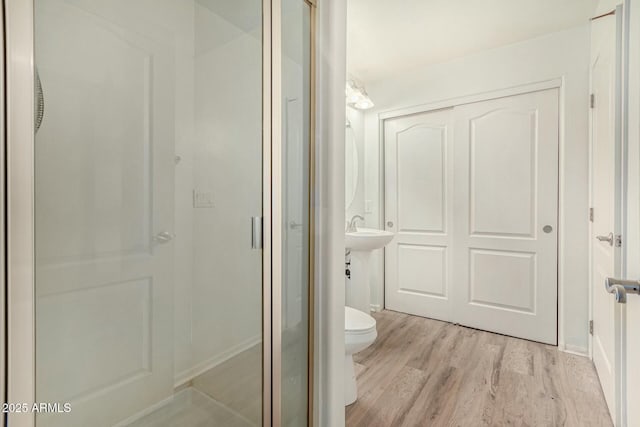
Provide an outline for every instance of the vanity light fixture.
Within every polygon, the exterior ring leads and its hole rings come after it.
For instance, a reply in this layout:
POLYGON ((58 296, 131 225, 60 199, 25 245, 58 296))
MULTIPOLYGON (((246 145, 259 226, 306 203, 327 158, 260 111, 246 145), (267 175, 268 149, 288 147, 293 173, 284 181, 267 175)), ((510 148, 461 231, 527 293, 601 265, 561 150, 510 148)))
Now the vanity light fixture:
POLYGON ((359 85, 353 80, 348 80, 346 84, 346 101, 347 105, 351 106, 357 109, 363 110, 371 108, 375 105, 374 104, 363 87, 359 85))

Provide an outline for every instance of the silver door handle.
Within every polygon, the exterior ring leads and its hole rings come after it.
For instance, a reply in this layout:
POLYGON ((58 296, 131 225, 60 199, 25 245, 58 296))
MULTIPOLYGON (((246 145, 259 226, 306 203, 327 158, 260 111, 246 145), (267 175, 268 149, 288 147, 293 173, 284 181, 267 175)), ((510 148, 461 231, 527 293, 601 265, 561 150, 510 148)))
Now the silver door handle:
POLYGON ((627 293, 640 294, 640 281, 634 280, 630 280, 611 278, 605 278, 605 288, 607 292, 615 295, 616 302, 624 304, 626 301, 626 297, 627 293))
POLYGON ((171 241, 176 236, 168 231, 164 231, 159 233, 153 238, 154 242, 161 244, 167 243, 171 241))
POLYGON ((605 236, 601 235, 596 236, 596 239, 602 242, 608 242, 610 246, 613 246, 614 242, 614 236, 612 232, 605 236))

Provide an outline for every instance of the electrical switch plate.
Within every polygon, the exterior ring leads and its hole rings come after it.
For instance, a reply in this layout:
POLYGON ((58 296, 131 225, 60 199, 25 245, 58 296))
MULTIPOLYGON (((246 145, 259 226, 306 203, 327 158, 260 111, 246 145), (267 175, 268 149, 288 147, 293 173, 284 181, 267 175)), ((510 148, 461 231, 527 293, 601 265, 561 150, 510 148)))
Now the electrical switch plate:
POLYGON ((211 208, 214 206, 213 199, 213 195, 212 191, 207 190, 193 189, 193 204, 194 208, 211 208))

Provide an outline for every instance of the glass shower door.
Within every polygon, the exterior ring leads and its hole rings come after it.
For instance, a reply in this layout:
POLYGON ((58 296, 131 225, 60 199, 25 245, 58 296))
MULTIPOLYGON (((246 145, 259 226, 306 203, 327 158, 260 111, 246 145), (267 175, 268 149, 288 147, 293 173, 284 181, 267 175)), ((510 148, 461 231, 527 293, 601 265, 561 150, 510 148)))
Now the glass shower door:
POLYGON ((36 414, 37 426, 180 426, 203 425, 256 426, 262 424, 262 249, 251 245, 251 218, 262 216, 263 119, 262 114, 263 6, 260 1, 210 0, 35 0, 35 59, 38 81, 37 117, 42 116, 35 133, 36 401, 68 403, 68 412, 36 414))
POLYGON ((282 102, 283 242, 282 325, 281 390, 281 425, 289 427, 306 426, 310 410, 309 402, 310 392, 309 369, 310 363, 310 297, 312 290, 312 266, 310 248, 312 244, 311 197, 312 180, 310 179, 312 171, 312 85, 311 76, 312 56, 311 25, 313 5, 305 0, 282 0, 281 29, 282 51, 281 62, 282 102))

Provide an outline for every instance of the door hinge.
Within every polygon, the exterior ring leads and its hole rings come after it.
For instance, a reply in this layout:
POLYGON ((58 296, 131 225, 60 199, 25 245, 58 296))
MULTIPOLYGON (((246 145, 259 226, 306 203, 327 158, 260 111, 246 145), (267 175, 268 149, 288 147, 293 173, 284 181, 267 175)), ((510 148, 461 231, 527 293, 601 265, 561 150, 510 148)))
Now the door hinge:
POLYGON ((589 331, 590 335, 593 335, 594 328, 593 324, 593 320, 590 320, 589 323, 589 331))
POLYGON ((591 109, 595 108, 595 94, 590 94, 590 107, 591 109))
POLYGON ((615 238, 615 247, 621 247, 622 245, 622 236, 620 235, 616 235, 615 238))
POLYGON ((594 222, 594 208, 589 208, 589 218, 590 222, 594 222))

